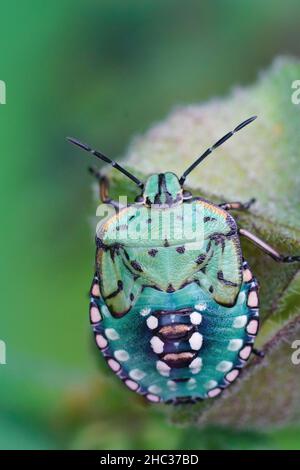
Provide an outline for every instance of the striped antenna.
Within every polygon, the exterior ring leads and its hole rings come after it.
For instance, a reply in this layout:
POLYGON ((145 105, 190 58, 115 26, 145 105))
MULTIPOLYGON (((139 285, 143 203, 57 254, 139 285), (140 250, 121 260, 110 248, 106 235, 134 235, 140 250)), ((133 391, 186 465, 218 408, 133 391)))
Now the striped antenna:
POLYGON ((133 181, 140 187, 142 188, 143 187, 143 183, 136 177, 116 162, 110 159, 110 158, 98 151, 93 149, 88 145, 79 141, 78 140, 71 137, 67 137, 67 140, 71 143, 94 155, 98 158, 107 163, 118 170, 133 181))
POLYGON ((181 185, 184 183, 187 177, 190 173, 196 167, 208 156, 218 147, 222 145, 224 143, 230 138, 237 132, 252 122, 257 118, 257 116, 253 116, 239 124, 234 130, 230 132, 225 135, 220 139, 211 147, 206 150, 201 156, 197 158, 195 162, 186 170, 185 171, 179 180, 181 185))

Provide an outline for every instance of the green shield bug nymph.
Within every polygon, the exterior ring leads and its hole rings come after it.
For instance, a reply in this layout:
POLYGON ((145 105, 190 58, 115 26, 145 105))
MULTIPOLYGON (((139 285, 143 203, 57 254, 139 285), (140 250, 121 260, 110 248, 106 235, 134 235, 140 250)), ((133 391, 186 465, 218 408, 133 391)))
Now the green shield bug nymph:
POLYGON ((144 183, 121 166, 101 153, 74 139, 69 140, 119 170, 142 190, 135 203, 121 206, 117 201, 109 199, 107 178, 94 170, 100 186, 100 200, 116 212, 97 227, 96 240, 96 267, 90 292, 90 319, 97 344, 109 366, 128 388, 144 396, 151 402, 184 403, 216 397, 237 378, 252 353, 264 355, 252 348, 259 325, 259 307, 258 284, 241 252, 240 236, 246 237, 276 261, 285 263, 300 262, 300 256, 283 256, 263 241, 243 228, 238 228, 229 210, 248 209, 254 200, 244 203, 230 202, 217 205, 194 195, 183 189, 187 175, 214 150, 255 119, 255 116, 243 122, 208 149, 179 177, 170 172, 152 175, 144 183))

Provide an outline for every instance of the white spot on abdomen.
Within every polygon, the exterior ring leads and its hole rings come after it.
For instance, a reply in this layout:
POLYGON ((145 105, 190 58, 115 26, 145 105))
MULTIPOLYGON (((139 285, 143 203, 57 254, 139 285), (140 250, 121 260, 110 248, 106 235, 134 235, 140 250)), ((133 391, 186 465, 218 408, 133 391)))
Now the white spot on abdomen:
POLYGON ((246 315, 243 315, 235 317, 232 326, 235 328, 241 328, 245 326, 247 322, 247 317, 246 315))
POLYGON ((226 360, 222 361, 217 365, 216 370, 222 372, 226 372, 230 370, 232 368, 233 364, 231 361, 224 361, 226 360))
POLYGON ((156 385, 152 385, 148 387, 148 391, 153 394, 158 394, 162 391, 160 387, 156 385))
POLYGON ((152 315, 148 317, 146 321, 147 325, 150 330, 153 330, 157 328, 158 324, 158 319, 154 316, 152 315))
POLYGON ((245 292, 241 292, 238 297, 237 302, 237 304, 241 305, 242 304, 245 302, 246 295, 245 292))
POLYGON ((147 316, 151 311, 151 309, 149 308, 145 308, 141 310, 140 313, 141 316, 147 316))
POLYGON ((202 319, 202 315, 198 312, 195 311, 190 314, 190 320, 193 325, 199 325, 201 323, 202 319))
POLYGON ((114 352, 114 357, 115 355, 116 359, 122 362, 124 362, 128 360, 129 359, 129 355, 127 351, 123 350, 118 350, 114 352))
POLYGON ((190 364, 189 367, 191 370, 192 374, 196 374, 199 373, 202 367, 202 359, 200 357, 196 357, 190 364))
POLYGON ((205 303, 200 303, 195 305, 195 309, 199 311, 203 311, 207 309, 207 304, 205 303))
POLYGON ((107 338, 111 340, 118 340, 120 337, 116 330, 112 328, 107 328, 106 330, 105 328, 105 333, 107 338))
POLYGON ((202 346, 203 340, 203 336, 198 332, 194 332, 196 333, 193 333, 189 340, 189 343, 192 349, 195 350, 200 350, 202 346))
POLYGON ((162 361, 157 361, 156 366, 157 369, 159 373, 163 376, 169 376, 171 368, 164 362, 162 361))
POLYGON ((209 390, 210 389, 211 389, 217 386, 217 382, 214 380, 210 380, 204 384, 204 387, 209 390))
POLYGON ((230 339, 227 349, 230 351, 237 351, 241 348, 243 344, 243 340, 239 339, 232 339, 231 341, 230 339))
POLYGON ((175 391, 177 387, 177 385, 175 381, 171 380, 170 379, 167 383, 168 388, 172 391, 175 391))
POLYGON ((164 343, 159 337, 155 336, 153 336, 150 341, 151 346, 153 350, 156 354, 160 354, 163 352, 164 348, 164 343))
POLYGON ((133 379, 137 381, 139 381, 143 379, 146 375, 144 372, 139 369, 134 369, 129 372, 129 376, 133 379))
POLYGON ((192 390, 196 388, 197 384, 196 380, 193 378, 192 378, 188 380, 187 384, 187 388, 190 390, 192 390))

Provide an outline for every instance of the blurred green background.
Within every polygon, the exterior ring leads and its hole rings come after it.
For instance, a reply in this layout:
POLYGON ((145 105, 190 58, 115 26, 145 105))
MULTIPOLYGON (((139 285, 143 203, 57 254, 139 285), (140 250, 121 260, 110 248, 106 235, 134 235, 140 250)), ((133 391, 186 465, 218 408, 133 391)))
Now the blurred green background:
POLYGON ((1 195, 2 212, 1 299, 0 338, 7 344, 7 365, 0 365, 0 449, 34 448, 121 449, 211 449, 300 448, 299 429, 291 428, 262 432, 238 432, 228 429, 204 429, 178 428, 169 424, 163 412, 145 404, 115 379, 94 351, 88 321, 88 291, 93 271, 94 244, 91 220, 96 208, 91 189, 91 180, 86 170, 89 160, 65 142, 65 135, 74 135, 95 145, 113 157, 121 156, 133 136, 144 131, 155 121, 161 119, 176 105, 201 101, 224 95, 234 86, 252 83, 260 69, 269 65, 275 56, 282 54, 300 55, 299 29, 300 1, 248 0, 181 1, 177 0, 63 0, 59 2, 3 0, 0 7, 0 77, 7 85, 7 105, 0 105, 1 195))

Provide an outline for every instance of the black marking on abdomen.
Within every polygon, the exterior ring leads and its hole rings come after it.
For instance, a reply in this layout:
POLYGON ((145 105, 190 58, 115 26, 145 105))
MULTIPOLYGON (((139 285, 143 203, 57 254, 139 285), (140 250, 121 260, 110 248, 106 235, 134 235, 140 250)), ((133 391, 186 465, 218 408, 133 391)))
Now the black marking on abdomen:
POLYGON ((135 261, 131 261, 130 265, 131 263, 131 265, 136 271, 143 272, 143 270, 141 266, 138 262, 134 260, 135 261))
POLYGON ((189 333, 190 333, 193 328, 193 325, 189 325, 180 323, 178 324, 174 324, 163 326, 158 332, 160 337, 161 337, 165 340, 178 340, 184 338, 189 333))
POLYGON ((180 310, 168 311, 162 310, 153 312, 151 316, 157 318, 157 324, 155 328, 151 328, 151 320, 147 326, 152 330, 153 335, 151 339, 151 345, 153 350, 161 361, 165 362, 169 367, 175 369, 188 367, 193 360, 197 357, 198 352, 201 347, 201 336, 198 330, 199 324, 192 323, 191 318, 191 314, 196 311, 191 308, 185 308, 180 310), (190 340, 196 332, 196 341, 190 340))
POLYGON ((196 352, 184 351, 183 352, 177 353, 169 353, 161 357, 161 358, 169 367, 174 368, 183 368, 188 367, 191 362, 196 356, 196 352))
POLYGON ((177 383, 183 382, 187 382, 190 378, 191 377, 178 378, 174 377, 172 380, 175 382, 179 382, 177 383))

